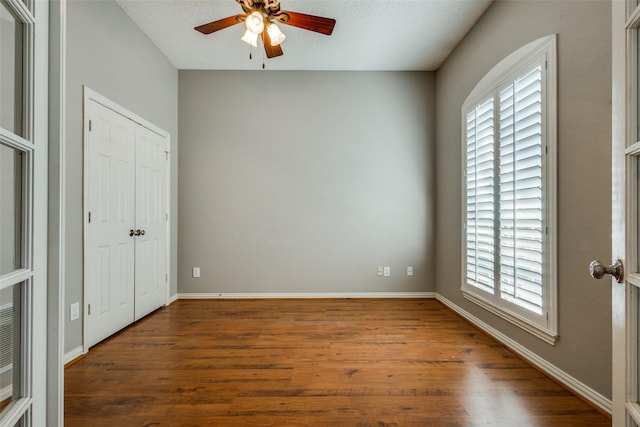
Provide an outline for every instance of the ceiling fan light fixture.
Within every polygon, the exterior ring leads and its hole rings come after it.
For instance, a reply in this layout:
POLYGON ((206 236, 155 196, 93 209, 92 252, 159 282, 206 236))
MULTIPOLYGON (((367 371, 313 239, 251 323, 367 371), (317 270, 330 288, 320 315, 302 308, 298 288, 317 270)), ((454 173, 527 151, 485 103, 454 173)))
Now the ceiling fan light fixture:
POLYGON ((273 23, 272 23, 267 26, 267 31, 269 35, 269 37, 271 41, 271 46, 275 46, 279 45, 285 40, 286 36, 284 33, 283 34, 277 25, 273 23))
POLYGON ((252 13, 247 16, 245 22, 247 29, 257 35, 261 33, 264 29, 264 21, 263 17, 261 13, 257 11, 253 11, 252 13))
POLYGON ((257 47, 258 34, 253 32, 249 29, 247 29, 244 34, 241 38, 241 40, 250 45, 254 47, 257 47))
POLYGON ((244 13, 231 16, 194 27, 195 30, 205 35, 213 33, 243 22, 245 23, 246 31, 240 39, 253 47, 258 47, 258 38, 262 37, 262 43, 267 59, 275 58, 283 55, 283 51, 280 45, 286 37, 275 23, 280 23, 325 35, 331 35, 336 23, 335 19, 284 10, 280 9, 280 0, 236 0, 240 5, 244 13))

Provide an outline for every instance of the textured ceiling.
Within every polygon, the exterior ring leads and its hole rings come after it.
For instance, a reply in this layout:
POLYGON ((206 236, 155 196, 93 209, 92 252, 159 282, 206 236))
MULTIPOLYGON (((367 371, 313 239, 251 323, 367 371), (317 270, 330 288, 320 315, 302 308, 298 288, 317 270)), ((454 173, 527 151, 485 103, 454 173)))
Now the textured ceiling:
MULTIPOLYGON (((284 25, 279 26, 287 37, 282 45, 284 56, 271 59, 264 58, 266 69, 277 70, 436 70, 491 3, 492 0, 282 0, 280 9, 337 19, 337 24, 331 37, 284 25)), ((240 5, 233 0, 115 0, 178 69, 254 70, 262 68, 263 54, 261 45, 253 51, 253 60, 249 60, 249 46, 240 40, 245 26, 240 24, 209 35, 199 34, 192 27, 243 12, 240 5)))

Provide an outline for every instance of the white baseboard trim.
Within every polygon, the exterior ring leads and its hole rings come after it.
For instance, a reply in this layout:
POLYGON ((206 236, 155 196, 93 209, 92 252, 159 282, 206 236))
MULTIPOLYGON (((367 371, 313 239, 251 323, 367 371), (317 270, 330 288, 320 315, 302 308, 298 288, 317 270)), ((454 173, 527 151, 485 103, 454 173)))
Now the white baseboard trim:
POLYGON ((13 393, 13 386, 14 385, 10 384, 1 389, 0 390, 0 402, 3 402, 8 399, 12 397, 13 393))
POLYGON ((612 415, 612 401, 549 362, 481 320, 444 297, 440 294, 436 294, 436 299, 488 334, 527 361, 577 394, 603 411, 612 415))
POLYGON ((315 299, 366 298, 436 298, 436 292, 341 292, 313 293, 308 293, 178 293, 177 299, 315 299))
POLYGON ((179 299, 179 293, 178 295, 177 293, 172 296, 170 296, 166 305, 170 305, 171 304, 179 299))
POLYGON ((86 353, 84 351, 84 350, 82 346, 80 346, 70 351, 64 355, 64 362, 63 360, 64 365, 65 365, 86 353))

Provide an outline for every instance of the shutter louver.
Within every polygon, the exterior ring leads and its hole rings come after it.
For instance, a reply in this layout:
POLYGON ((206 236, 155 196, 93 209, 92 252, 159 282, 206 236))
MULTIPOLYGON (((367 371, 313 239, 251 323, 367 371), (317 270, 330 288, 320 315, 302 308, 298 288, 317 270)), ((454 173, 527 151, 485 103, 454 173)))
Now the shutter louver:
POLYGON ((539 314, 542 313, 543 244, 542 167, 542 71, 539 65, 526 75, 514 81, 512 85, 500 91, 499 140, 500 153, 499 158, 499 222, 500 226, 499 245, 500 280, 501 298, 539 314))
POLYGON ((494 185, 494 100, 490 99, 476 107, 466 115, 466 187, 467 201, 466 224, 467 269, 467 283, 490 293, 494 293, 495 271, 495 243, 494 230, 495 226, 494 185))
POLYGON ((12 365, 14 354, 14 326, 13 321, 14 313, 12 304, 7 304, 0 307, 0 374, 8 371, 12 369, 12 365))

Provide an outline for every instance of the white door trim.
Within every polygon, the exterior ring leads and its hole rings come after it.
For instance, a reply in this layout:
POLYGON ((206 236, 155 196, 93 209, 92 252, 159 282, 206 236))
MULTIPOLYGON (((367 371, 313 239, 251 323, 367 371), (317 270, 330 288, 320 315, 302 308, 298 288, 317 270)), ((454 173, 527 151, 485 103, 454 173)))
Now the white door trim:
POLYGON ((65 312, 65 286, 66 278, 65 261, 66 239, 66 212, 65 208, 66 192, 65 144, 66 138, 65 114, 66 110, 66 0, 49 1, 50 22, 49 35, 49 150, 49 188, 50 196, 49 213, 48 288, 52 292, 48 298, 48 324, 47 373, 47 415, 46 426, 64 426, 64 418, 65 312))
POLYGON ((32 4, 37 27, 33 40, 33 67, 29 67, 33 74, 27 78, 31 79, 32 97, 31 102, 32 114, 26 114, 32 122, 34 148, 33 154, 33 184, 32 191, 33 201, 27 202, 28 210, 32 209, 33 227, 32 256, 33 276, 32 291, 33 299, 31 307, 33 342, 28 350, 32 353, 27 357, 34 363, 30 373, 32 377, 27 379, 32 382, 33 409, 32 422, 34 426, 46 423, 47 401, 46 403, 47 387, 46 380, 48 367, 46 358, 48 329, 47 318, 47 253, 48 225, 47 210, 48 188, 48 99, 49 6, 48 2, 37 1, 32 4))
MULTIPOLYGON (((88 152, 85 145, 89 139, 89 117, 87 113, 87 109, 90 101, 93 101, 121 115, 159 135, 167 141, 167 158, 170 159, 170 134, 166 131, 104 96, 86 86, 83 86, 83 147, 83 164, 85 173, 89 161, 88 152)), ((166 252, 167 278, 171 276, 170 253, 171 242, 170 239, 170 226, 171 220, 169 202, 171 175, 170 162, 167 160, 166 181, 167 192, 166 209, 167 214, 166 227, 166 252)), ((87 243, 86 245, 87 231, 85 226, 88 216, 88 174, 83 173, 83 266, 86 258, 87 243)), ((83 304, 83 326, 87 325, 88 321, 88 314, 86 309, 86 284, 88 279, 86 270, 83 268, 83 298, 85 301, 83 304)), ((88 353, 88 329, 83 327, 83 353, 88 353)), ((170 283, 167 279, 166 284, 167 291, 164 304, 168 306, 170 299, 170 283)))

